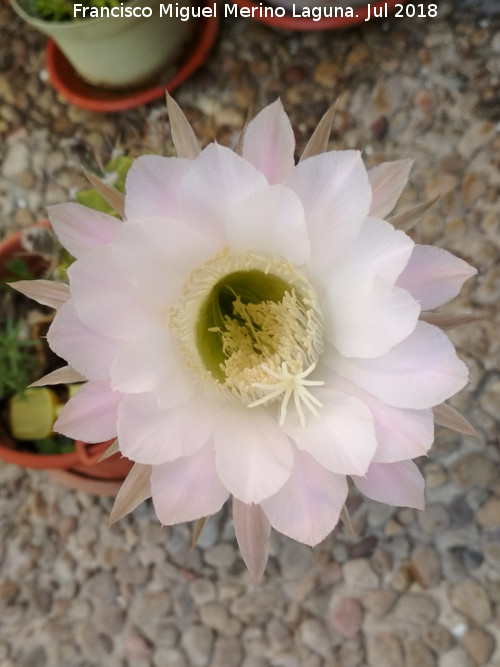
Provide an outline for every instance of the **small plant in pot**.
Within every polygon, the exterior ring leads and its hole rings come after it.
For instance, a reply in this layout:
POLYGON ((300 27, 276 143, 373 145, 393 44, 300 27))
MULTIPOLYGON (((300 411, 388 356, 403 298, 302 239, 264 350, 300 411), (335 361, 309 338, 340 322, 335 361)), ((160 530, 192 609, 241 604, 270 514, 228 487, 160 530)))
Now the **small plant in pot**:
POLYGON ((46 333, 52 319, 52 312, 49 308, 33 307, 20 295, 8 287, 9 282, 20 278, 28 282, 35 278, 62 275, 71 258, 57 247, 48 222, 43 222, 32 228, 15 233, 0 243, 0 366, 2 370, 0 378, 0 460, 29 468, 46 469, 68 486, 103 495, 115 495, 122 481, 132 466, 127 459, 116 456, 100 462, 101 458, 111 443, 98 443, 91 446, 53 433, 53 425, 60 411, 75 389, 64 384, 48 387, 28 386, 45 373, 55 371, 65 363, 50 350, 45 340, 46 333))
MULTIPOLYGON (((160 17, 161 0, 130 0, 120 3, 115 0, 86 0, 81 3, 74 3, 69 0, 10 0, 13 9, 30 25, 52 38, 79 76, 92 85, 113 89, 119 89, 142 86, 152 81, 162 69, 177 59, 183 47, 191 36, 194 25, 194 21, 187 21, 175 16, 160 17)), ((177 5, 191 7, 191 0, 180 0, 177 5)))

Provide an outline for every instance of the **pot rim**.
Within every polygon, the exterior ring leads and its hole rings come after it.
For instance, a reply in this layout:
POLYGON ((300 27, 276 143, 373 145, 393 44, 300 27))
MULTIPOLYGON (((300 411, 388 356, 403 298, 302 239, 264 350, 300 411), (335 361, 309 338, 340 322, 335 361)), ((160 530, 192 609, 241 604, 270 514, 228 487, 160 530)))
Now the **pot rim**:
MULTIPOLYGON (((180 59, 178 69, 165 84, 157 84, 137 90, 116 91, 97 88, 87 83, 77 75, 73 68, 52 39, 48 41, 46 51, 46 63, 52 85, 68 102, 89 111, 108 113, 127 110, 160 99, 165 96, 166 92, 172 92, 195 72, 205 61, 217 35, 219 23, 218 15, 196 19, 199 25, 193 37, 187 45, 188 55, 185 60, 180 59)), ((208 6, 208 0, 204 3, 208 6)))

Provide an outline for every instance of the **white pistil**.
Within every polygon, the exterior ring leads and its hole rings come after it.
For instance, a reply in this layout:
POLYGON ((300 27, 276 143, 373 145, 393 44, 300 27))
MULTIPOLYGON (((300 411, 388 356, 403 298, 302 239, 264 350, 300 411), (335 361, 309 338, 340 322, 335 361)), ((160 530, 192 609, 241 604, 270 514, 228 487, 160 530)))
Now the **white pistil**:
POLYGON ((281 401, 280 418, 279 423, 281 427, 285 421, 288 404, 293 393, 294 403, 301 424, 304 429, 305 425, 305 418, 302 403, 307 407, 312 414, 319 416, 315 406, 322 407, 322 403, 306 388, 309 386, 317 386, 324 385, 324 381, 315 381, 306 379, 315 368, 317 363, 312 363, 307 369, 299 373, 294 374, 289 372, 287 366, 286 362, 282 362, 280 372, 274 370, 263 364, 261 366, 262 370, 277 381, 273 383, 252 383, 254 387, 266 393, 266 395, 247 405, 250 408, 265 404, 279 397, 283 394, 281 401))

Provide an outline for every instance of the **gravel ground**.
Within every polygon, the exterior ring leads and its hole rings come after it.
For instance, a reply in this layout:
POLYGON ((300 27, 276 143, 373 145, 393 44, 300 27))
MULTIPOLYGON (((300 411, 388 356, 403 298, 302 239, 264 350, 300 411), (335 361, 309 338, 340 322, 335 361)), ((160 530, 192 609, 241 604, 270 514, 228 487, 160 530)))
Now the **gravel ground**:
MULTIPOLYGON (((161 528, 148 502, 111 529, 106 524, 112 501, 61 488, 41 472, 0 465, 0 666, 5 667, 202 667, 500 667, 500 495, 498 433, 500 414, 499 326, 500 270, 500 27, 497 2, 440 2, 437 19, 393 19, 340 32, 299 34, 274 31, 249 20, 227 19, 207 64, 175 94, 201 138, 235 146, 247 114, 280 96, 293 121, 300 149, 330 102, 340 98, 330 146, 363 148, 369 166, 384 160, 414 156, 415 166, 401 206, 439 194, 440 199, 415 232, 416 240, 445 247, 476 265, 480 276, 456 299, 459 307, 483 316, 482 322, 451 332, 460 354, 471 367, 471 385, 452 401, 477 427, 479 438, 462 437, 440 428, 430 456, 420 462, 427 481, 427 510, 420 512, 383 506, 353 494, 349 502, 353 530, 343 527, 314 550, 273 534, 269 565, 261 585, 252 584, 239 557, 229 514, 223 513, 209 521, 195 550, 190 550, 190 527, 161 528)), ((49 87, 44 69, 44 37, 25 27, 4 3, 0 4, 0 236, 45 217, 45 205, 68 200, 85 184, 80 165, 94 168, 114 152, 172 152, 163 102, 115 115, 100 115, 69 106, 49 87)))

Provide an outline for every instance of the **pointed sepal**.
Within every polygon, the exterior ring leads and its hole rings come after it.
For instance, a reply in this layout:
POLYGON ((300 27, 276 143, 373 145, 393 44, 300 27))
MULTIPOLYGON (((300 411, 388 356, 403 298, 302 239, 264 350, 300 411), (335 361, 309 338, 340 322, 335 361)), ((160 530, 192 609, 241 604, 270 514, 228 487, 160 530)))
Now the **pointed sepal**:
POLYGON ((204 517, 197 520, 194 527, 193 532, 191 544, 191 548, 194 549, 200 536, 205 525, 208 517, 204 517))
POLYGON ((115 439, 111 444, 105 451, 101 456, 98 461, 101 462, 112 456, 120 451, 119 446, 118 439, 115 439))
POLYGON ((132 511, 145 500, 151 497, 151 488, 150 484, 151 466, 143 464, 135 463, 119 490, 114 503, 109 519, 108 525, 112 525, 132 511))
POLYGON ((485 318, 478 316, 462 314, 464 315, 449 314, 445 313, 422 312, 419 317, 420 320, 438 327, 443 330, 449 330, 461 325, 480 321, 485 318))
POLYGON ((84 174, 91 184, 114 210, 123 218, 124 216, 124 196, 122 193, 101 181, 98 177, 84 169, 84 174))
POLYGON ((408 209, 400 213, 387 218, 387 221, 391 223, 396 229, 406 232, 412 229, 422 218, 425 212, 435 204, 439 198, 438 196, 408 209))
POLYGON ((352 536, 359 537, 355 530, 352 523, 347 507, 344 505, 340 513, 340 519, 343 523, 348 529, 352 536))
POLYGON ((69 384, 85 382, 87 379, 79 373, 69 366, 65 366, 49 373, 29 385, 31 387, 42 387, 47 385, 64 384, 69 384))
POLYGON ((179 106, 167 91, 167 108, 170 122, 172 139, 179 158, 195 159, 200 154, 201 149, 193 129, 179 106))
POLYGON ((338 100, 326 111, 309 140, 301 156, 299 161, 318 155, 326 151, 332 128, 334 116, 336 111, 338 100))
POLYGON ((451 406, 445 403, 443 403, 433 408, 434 418, 436 423, 451 430, 467 435, 477 437, 478 433, 470 423, 456 410, 451 406))
POLYGON ((37 280, 22 280, 9 284, 13 289, 43 305, 53 308, 57 310, 70 298, 70 290, 68 285, 64 283, 59 283, 42 279, 37 280))
POLYGON ((246 504, 233 497, 233 518, 236 536, 241 554, 253 580, 258 583, 262 578, 268 558, 270 530, 271 526, 260 505, 252 504, 246 504))

